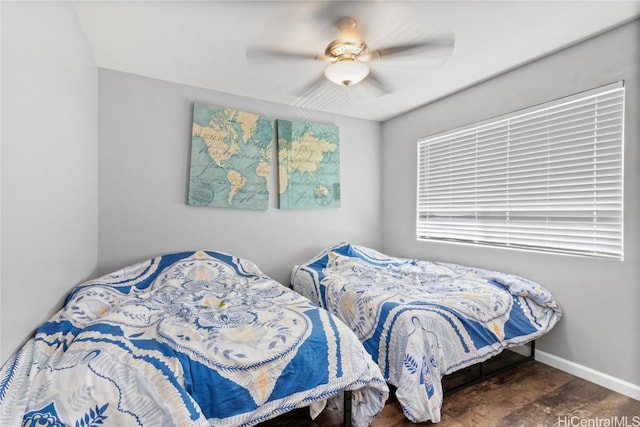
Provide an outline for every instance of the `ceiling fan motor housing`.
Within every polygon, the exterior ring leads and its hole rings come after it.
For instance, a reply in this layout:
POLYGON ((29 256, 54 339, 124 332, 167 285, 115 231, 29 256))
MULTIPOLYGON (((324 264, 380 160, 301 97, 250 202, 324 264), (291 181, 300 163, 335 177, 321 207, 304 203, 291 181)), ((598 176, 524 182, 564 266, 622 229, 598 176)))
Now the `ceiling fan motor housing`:
POLYGON ((337 61, 348 58, 352 59, 356 59, 367 54, 368 50, 367 44, 362 41, 354 42, 347 42, 338 40, 334 40, 325 48, 325 56, 331 58, 334 62, 337 61))

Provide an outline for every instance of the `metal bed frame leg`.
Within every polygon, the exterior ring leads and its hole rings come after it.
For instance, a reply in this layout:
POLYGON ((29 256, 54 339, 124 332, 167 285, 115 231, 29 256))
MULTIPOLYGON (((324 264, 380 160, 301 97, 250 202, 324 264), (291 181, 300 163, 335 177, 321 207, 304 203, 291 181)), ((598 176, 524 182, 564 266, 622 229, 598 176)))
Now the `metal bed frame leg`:
POLYGON ((343 397, 343 423, 344 427, 352 427, 352 390, 345 390, 343 397))
POLYGON ((529 360, 535 360, 535 345, 536 341, 534 340, 530 342, 530 353, 529 360))

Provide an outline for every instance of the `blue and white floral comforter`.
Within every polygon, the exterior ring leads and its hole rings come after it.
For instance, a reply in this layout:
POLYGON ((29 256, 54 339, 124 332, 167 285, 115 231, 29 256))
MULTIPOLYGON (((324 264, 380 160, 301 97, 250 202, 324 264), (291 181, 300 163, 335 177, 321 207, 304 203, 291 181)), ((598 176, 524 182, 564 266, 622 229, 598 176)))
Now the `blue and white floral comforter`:
POLYGON ((310 406, 317 414, 328 398, 344 390, 354 390, 353 425, 366 426, 382 408, 387 397, 388 389, 379 369, 350 330, 326 311, 318 308, 305 298, 267 277, 252 262, 221 253, 198 251, 158 257, 80 285, 73 289, 62 309, 36 331, 35 335, 2 368, 0 379, 0 425, 5 426, 225 426, 252 425, 299 407, 310 406))
POLYGON ((413 422, 439 421, 443 395, 441 381, 442 376, 489 358, 506 348, 524 344, 548 332, 562 316, 560 306, 551 294, 540 285, 519 276, 452 264, 390 257, 369 248, 343 243, 326 250, 310 261, 293 269, 291 283, 295 290, 338 316, 351 327, 380 367, 386 380, 397 388, 396 394, 406 416, 413 422))

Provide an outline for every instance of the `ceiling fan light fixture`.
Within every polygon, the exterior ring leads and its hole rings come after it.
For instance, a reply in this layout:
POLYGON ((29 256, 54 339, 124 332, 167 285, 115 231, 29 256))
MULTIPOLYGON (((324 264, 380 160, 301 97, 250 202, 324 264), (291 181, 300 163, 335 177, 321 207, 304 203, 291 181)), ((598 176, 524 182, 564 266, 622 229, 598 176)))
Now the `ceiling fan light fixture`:
POLYGON ((325 68, 324 73, 325 77, 334 83, 343 86, 350 86, 358 83, 368 76, 370 70, 368 65, 353 58, 345 58, 337 60, 336 62, 330 64, 325 68))

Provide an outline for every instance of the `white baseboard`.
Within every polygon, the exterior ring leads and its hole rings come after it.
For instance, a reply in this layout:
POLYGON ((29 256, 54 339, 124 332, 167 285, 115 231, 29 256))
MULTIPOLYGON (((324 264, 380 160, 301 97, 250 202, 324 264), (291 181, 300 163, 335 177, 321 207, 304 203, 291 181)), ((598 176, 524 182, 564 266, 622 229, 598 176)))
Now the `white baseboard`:
POLYGON ((640 386, 620 379, 584 366, 536 349, 535 356, 536 361, 543 363, 586 380, 640 401, 640 386))

